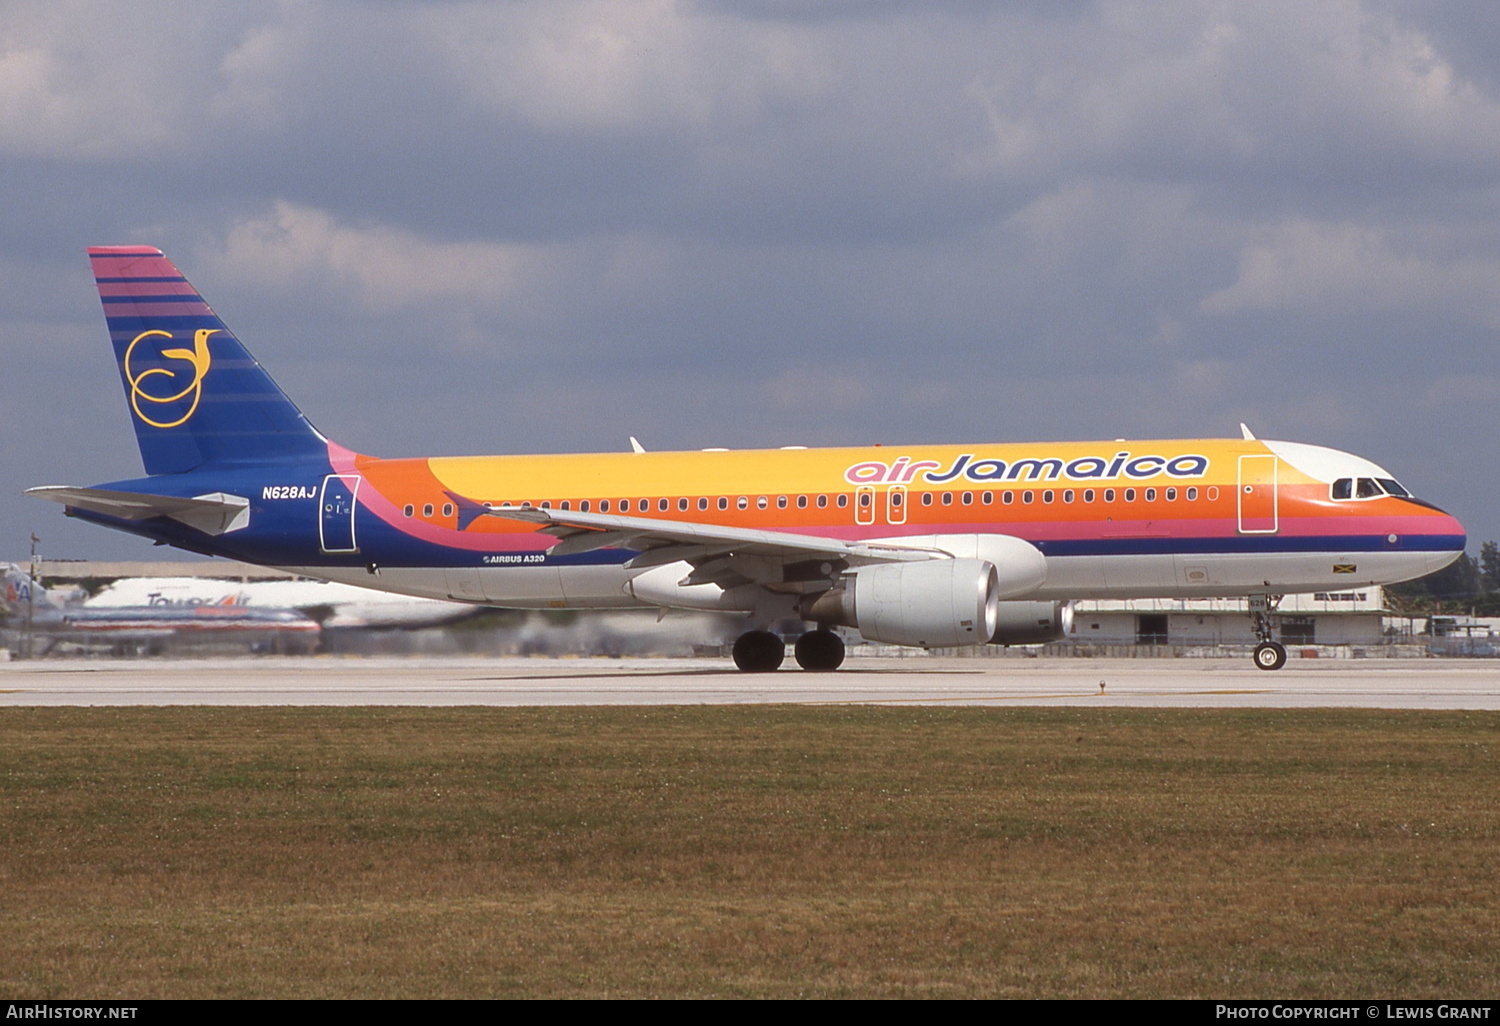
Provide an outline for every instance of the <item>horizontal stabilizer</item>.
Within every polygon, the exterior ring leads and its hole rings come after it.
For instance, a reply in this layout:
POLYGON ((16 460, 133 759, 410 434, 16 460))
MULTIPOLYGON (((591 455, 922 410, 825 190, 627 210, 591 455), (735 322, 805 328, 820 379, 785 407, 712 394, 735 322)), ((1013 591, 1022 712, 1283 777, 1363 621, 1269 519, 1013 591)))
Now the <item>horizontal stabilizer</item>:
POLYGON ((167 517, 208 535, 219 535, 243 529, 249 525, 249 499, 220 492, 188 498, 70 486, 42 486, 26 490, 25 494, 61 503, 67 507, 124 520, 136 521, 159 517, 167 517))

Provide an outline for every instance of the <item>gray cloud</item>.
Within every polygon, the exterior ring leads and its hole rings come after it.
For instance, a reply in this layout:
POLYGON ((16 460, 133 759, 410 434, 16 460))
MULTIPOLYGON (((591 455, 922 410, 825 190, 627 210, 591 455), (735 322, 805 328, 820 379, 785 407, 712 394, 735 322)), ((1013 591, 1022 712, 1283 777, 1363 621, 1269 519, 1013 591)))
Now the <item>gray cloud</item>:
POLYGON ((769 3, 265 3, 206 8, 196 4, 10 3, 0 33, 0 399, 9 426, 0 441, 12 497, 0 497, 0 521, 13 552, 36 527, 54 554, 139 553, 138 544, 72 525, 14 494, 28 484, 124 477, 138 467, 81 249, 100 241, 163 245, 326 432, 379 454, 615 448, 632 432, 658 446, 1221 434, 1247 419, 1260 433, 1346 447, 1375 459, 1460 515, 1479 538, 1500 537, 1500 486, 1463 455, 1495 442, 1500 241, 1495 232, 1500 141, 1500 19, 1405 2, 860 4, 769 3))

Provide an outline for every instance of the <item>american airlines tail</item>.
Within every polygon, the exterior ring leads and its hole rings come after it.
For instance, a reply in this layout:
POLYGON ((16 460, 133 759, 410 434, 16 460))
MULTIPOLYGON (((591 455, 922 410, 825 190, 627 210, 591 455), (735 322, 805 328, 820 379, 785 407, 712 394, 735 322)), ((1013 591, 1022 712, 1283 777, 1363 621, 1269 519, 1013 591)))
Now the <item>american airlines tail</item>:
POLYGON ((89 254, 146 472, 150 475, 182 473, 208 466, 326 457, 327 443, 181 273, 157 248, 140 246, 90 247, 89 254))
POLYGON ((55 604, 44 588, 32 580, 28 574, 15 564, 0 564, 0 579, 4 580, 0 587, 0 607, 8 617, 24 617, 29 606, 33 611, 54 610, 55 604))

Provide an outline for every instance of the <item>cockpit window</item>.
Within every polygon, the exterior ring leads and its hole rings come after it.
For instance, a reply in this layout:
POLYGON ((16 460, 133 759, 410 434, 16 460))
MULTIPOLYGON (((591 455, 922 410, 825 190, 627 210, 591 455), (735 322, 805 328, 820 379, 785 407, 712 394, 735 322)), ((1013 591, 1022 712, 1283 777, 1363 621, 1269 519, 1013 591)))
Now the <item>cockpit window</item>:
POLYGON ((1411 498, 1411 493, 1395 480, 1384 478, 1339 478, 1332 483, 1330 495, 1334 500, 1371 499, 1387 495, 1411 498))

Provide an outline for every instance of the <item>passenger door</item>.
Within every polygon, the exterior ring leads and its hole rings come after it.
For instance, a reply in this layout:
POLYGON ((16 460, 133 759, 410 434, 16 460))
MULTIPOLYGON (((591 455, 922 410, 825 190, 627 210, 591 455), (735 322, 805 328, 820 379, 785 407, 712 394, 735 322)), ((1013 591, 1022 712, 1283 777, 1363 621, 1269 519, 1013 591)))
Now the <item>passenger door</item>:
POLYGON ((1278 459, 1275 455, 1245 455, 1238 458, 1238 529, 1241 534, 1273 534, 1279 530, 1279 512, 1277 487, 1278 459))

